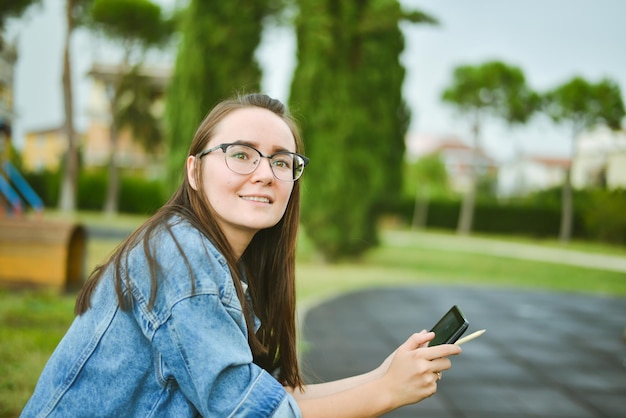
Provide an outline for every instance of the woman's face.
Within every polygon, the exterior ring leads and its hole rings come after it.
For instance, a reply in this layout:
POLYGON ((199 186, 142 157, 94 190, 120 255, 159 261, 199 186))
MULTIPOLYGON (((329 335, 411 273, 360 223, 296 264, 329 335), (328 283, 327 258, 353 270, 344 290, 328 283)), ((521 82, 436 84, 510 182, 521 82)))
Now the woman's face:
MULTIPOLYGON (((269 159, 262 158, 256 170, 249 174, 237 174, 227 167, 224 153, 220 148, 203 157, 202 171, 204 192, 218 216, 218 222, 235 251, 243 251, 257 231, 276 225, 284 214, 293 188, 294 182, 277 180, 270 167, 269 159)), ((280 151, 296 152, 295 140, 287 124, 271 111, 262 108, 250 107, 236 110, 227 115, 216 127, 213 137, 204 149, 209 149, 224 143, 242 142, 255 148, 265 155, 271 155, 280 151)), ((194 165, 201 162, 191 155, 187 161, 187 174, 192 187, 197 190, 194 175, 194 165)))

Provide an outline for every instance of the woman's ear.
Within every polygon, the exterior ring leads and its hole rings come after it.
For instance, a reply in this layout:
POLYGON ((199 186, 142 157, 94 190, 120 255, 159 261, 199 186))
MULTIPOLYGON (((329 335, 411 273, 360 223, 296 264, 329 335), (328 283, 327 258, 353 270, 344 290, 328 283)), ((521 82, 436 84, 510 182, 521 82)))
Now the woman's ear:
POLYGON ((196 178, 196 157, 192 155, 188 156, 186 163, 187 175, 187 176, 189 183, 192 188, 193 189, 197 191, 196 178))

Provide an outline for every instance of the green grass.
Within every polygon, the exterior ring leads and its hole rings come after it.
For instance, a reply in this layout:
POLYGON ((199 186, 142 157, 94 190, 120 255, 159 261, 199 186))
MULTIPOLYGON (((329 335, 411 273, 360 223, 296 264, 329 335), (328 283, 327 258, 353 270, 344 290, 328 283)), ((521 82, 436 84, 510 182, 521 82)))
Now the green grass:
POLYGON ((0 417, 13 417, 18 415, 31 393, 39 375, 50 355, 67 329, 73 317, 74 294, 61 296, 50 292, 32 291, 11 292, 0 289, 0 417))
POLYGON ((126 214, 118 214, 110 216, 103 215, 101 212, 93 212, 83 211, 71 213, 64 213, 46 209, 45 218, 52 220, 58 220, 79 223, 86 225, 105 227, 110 227, 115 229, 128 230, 133 230, 146 220, 146 216, 126 214))
MULTIPOLYGON (((305 305, 328 295, 366 287, 404 284, 427 285, 485 285, 626 296, 626 273, 578 267, 554 263, 531 261, 516 258, 515 254, 509 257, 484 254, 481 250, 485 237, 460 237, 447 233, 418 232, 397 230, 388 230, 382 235, 383 245, 367 253, 360 261, 328 264, 318 261, 309 242, 304 238, 300 241, 297 271, 299 303, 305 305)), ((45 363, 72 320, 75 294, 61 295, 40 291, 16 291, 0 290, 0 417, 16 417, 30 395, 45 363)), ((565 247, 557 242, 544 243, 522 238, 498 238, 505 241, 550 248, 564 248, 593 253, 626 256, 626 249, 619 247, 606 247, 598 244, 574 243, 565 247)), ((91 269, 106 258, 119 242, 118 240, 89 240, 87 268, 91 269)), ((136 217, 125 217, 114 221, 116 228, 134 228, 144 219, 136 217)), ((104 221, 96 216, 82 214, 73 220, 91 224, 109 225, 111 220, 104 221)))
MULTIPOLYGON (((480 285, 540 289, 559 291, 626 296, 626 273, 579 267, 564 264, 518 259, 514 253, 510 257, 481 254, 480 244, 484 238, 475 239, 448 234, 438 234, 402 231, 387 231, 383 236, 383 245, 371 251, 359 262, 328 265, 310 262, 298 264, 298 294, 300 299, 317 298, 330 293, 342 292, 365 287, 403 284, 480 285), (442 238, 451 244, 446 246, 432 246, 430 239, 435 234, 440 245, 442 238)), ((620 255, 626 257, 626 252, 614 247, 606 247, 607 251, 602 251, 603 245, 578 243, 571 247, 552 242, 545 246, 534 241, 533 246, 548 249, 552 248, 586 250, 586 246, 592 246, 596 254, 620 255)), ((530 240, 513 240, 511 242, 531 244, 530 240)))

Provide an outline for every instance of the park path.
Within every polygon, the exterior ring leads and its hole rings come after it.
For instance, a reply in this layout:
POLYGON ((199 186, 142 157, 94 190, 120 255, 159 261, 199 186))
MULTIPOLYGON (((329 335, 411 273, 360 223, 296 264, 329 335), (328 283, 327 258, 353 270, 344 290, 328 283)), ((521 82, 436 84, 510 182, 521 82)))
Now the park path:
POLYGON ((571 265, 581 267, 600 269, 626 273, 626 256, 599 254, 570 249, 557 248, 505 241, 496 239, 471 236, 446 235, 424 231, 386 231, 384 234, 385 244, 391 247, 396 246, 400 247, 405 246, 408 242, 432 249, 456 251, 474 254, 488 254, 512 258, 571 265))
MULTIPOLYGON (((307 300, 299 310, 299 327, 303 340, 302 366, 306 382, 328 381, 368 371, 375 367, 413 332, 430 327, 452 304, 458 304, 471 322, 468 333, 486 327, 487 334, 464 346, 462 355, 453 359, 453 368, 445 372, 436 395, 418 404, 402 408, 385 416, 399 418, 419 416, 466 418, 517 418, 521 417, 584 418, 624 416, 626 393, 626 336, 624 317, 626 298, 608 296, 498 288, 486 286, 434 286, 415 285, 372 288, 307 300)), ((386 246, 425 248, 539 261, 626 273, 626 256, 598 254, 572 249, 552 248, 471 236, 459 236, 420 231, 384 231, 383 238, 386 246)))
POLYGON ((624 334, 626 299, 617 297, 482 287, 414 285, 364 289, 339 295, 325 300, 308 311, 301 326, 303 341, 302 365, 306 382, 329 381, 365 372, 374 368, 413 332, 430 327, 453 304, 459 305, 471 323, 468 333, 484 328, 488 331, 479 338, 464 345, 462 355, 452 359, 453 367, 444 373, 435 396, 417 404, 402 408, 385 416, 397 418, 413 417, 448 418, 566 418, 623 417, 626 404, 626 349, 624 334))

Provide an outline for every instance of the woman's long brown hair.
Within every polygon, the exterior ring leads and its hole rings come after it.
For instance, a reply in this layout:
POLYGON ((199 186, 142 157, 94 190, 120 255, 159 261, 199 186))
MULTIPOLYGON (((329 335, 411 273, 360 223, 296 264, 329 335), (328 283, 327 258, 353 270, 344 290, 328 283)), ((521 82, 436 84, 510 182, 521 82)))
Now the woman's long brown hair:
MULTIPOLYGON (((295 251, 300 209, 300 183, 296 180, 284 216, 275 226, 258 231, 239 261, 235 256, 216 220, 216 215, 204 192, 201 162, 195 169, 196 191, 191 187, 185 169, 182 183, 166 204, 123 242, 103 265, 96 267, 78 296, 75 311, 78 316, 89 310, 93 292, 107 268, 114 267, 114 278, 118 299, 122 309, 129 309, 131 302, 123 293, 123 281, 129 279, 122 274, 129 250, 138 245, 142 245, 150 266, 151 293, 149 307, 153 305, 158 289, 157 273, 160 266, 150 250, 150 240, 156 230, 163 226, 170 232, 167 222, 174 214, 180 216, 188 221, 210 239, 227 260, 239 299, 244 310, 248 332, 248 339, 254 358, 255 363, 277 377, 281 384, 301 388, 302 382, 297 360, 295 314, 295 251), (254 308, 253 312, 246 299, 241 283, 242 273, 246 276, 254 308), (262 323, 258 331, 254 333, 254 312, 262 323)), ((303 153, 303 144, 297 123, 287 112, 285 106, 279 101, 262 94, 248 94, 238 96, 220 103, 205 117, 195 134, 188 155, 196 155, 207 147, 219 122, 232 112, 242 108, 257 107, 269 110, 280 117, 289 126, 296 143, 296 152, 303 153)), ((193 273, 181 245, 177 243, 179 250, 189 269, 192 282, 193 273)))

